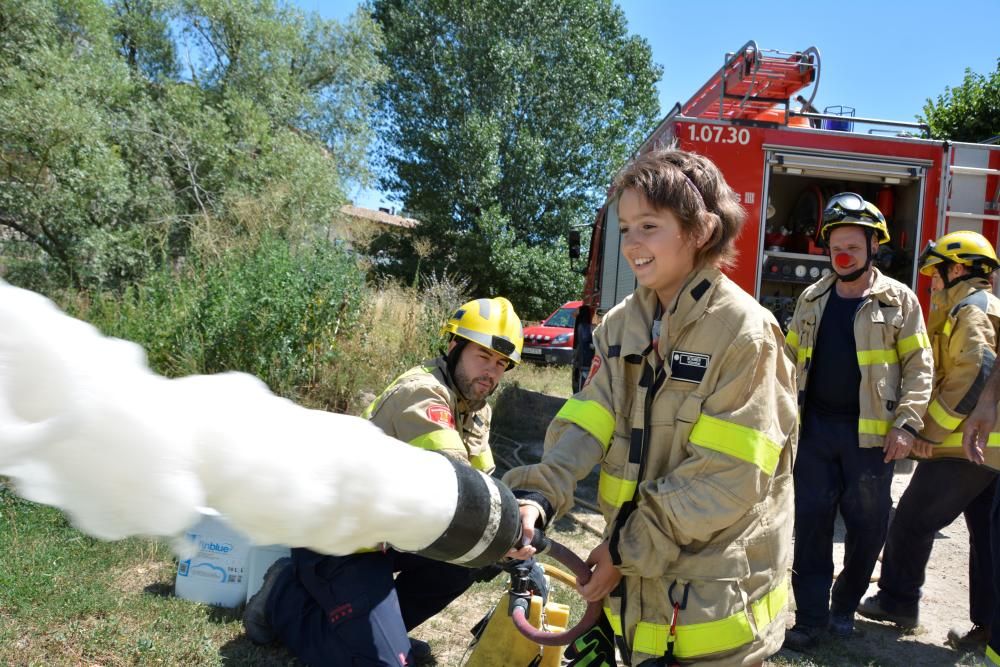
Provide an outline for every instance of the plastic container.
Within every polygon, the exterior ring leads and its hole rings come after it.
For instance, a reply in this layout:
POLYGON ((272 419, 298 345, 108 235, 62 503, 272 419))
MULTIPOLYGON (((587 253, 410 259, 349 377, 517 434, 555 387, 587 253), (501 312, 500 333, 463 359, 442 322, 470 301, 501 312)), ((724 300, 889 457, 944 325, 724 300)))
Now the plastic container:
POLYGON ((829 106, 824 108, 824 113, 834 114, 844 117, 841 119, 822 119, 822 128, 826 130, 849 132, 853 131, 853 121, 850 119, 855 116, 855 108, 841 105, 829 106))
POLYGON ((222 607, 234 608, 244 603, 247 596, 248 580, 246 574, 251 545, 249 538, 231 527, 216 511, 206 508, 201 510, 202 518, 185 536, 197 546, 197 554, 190 559, 179 562, 175 584, 175 595, 180 598, 222 607))
MULTIPOLYGON (((542 667, 558 667, 561 663, 565 646, 541 647, 521 634, 508 614, 510 595, 504 594, 495 608, 465 667, 508 667, 512 665, 538 665, 542 667)), ((564 605, 550 601, 544 606, 546 623, 545 630, 551 632, 561 632, 568 621, 569 609, 564 605)), ((529 622, 536 628, 542 627, 543 606, 541 597, 532 595, 527 617, 529 622)))
POLYGON ((248 601, 262 586, 264 576, 271 565, 280 558, 290 556, 290 550, 287 546, 279 545, 268 545, 264 546, 254 546, 250 548, 249 563, 247 574, 247 585, 246 600, 248 601))
POLYGON ((823 129, 836 131, 849 132, 852 130, 853 124, 850 120, 834 119, 823 119, 823 129))

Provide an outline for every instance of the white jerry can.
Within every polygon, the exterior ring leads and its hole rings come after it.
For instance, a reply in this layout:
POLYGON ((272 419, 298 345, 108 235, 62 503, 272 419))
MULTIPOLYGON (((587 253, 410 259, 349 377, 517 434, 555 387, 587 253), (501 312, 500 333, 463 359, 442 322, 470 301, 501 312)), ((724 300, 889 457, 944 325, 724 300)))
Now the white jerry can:
POLYGON ((202 508, 200 521, 185 534, 196 545, 197 553, 191 558, 179 562, 175 584, 176 597, 217 606, 233 608, 243 604, 247 597, 248 580, 247 573, 251 544, 249 538, 233 528, 214 509, 202 508))

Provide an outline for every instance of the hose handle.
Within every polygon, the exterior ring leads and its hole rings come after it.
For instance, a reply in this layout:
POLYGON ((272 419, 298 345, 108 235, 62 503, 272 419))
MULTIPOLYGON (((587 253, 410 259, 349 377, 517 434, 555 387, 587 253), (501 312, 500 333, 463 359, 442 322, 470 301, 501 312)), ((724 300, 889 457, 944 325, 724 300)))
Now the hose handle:
POLYGON ((530 545, 535 548, 537 554, 543 553, 549 549, 551 545, 550 539, 545 535, 543 530, 539 528, 536 528, 533 535, 530 545))

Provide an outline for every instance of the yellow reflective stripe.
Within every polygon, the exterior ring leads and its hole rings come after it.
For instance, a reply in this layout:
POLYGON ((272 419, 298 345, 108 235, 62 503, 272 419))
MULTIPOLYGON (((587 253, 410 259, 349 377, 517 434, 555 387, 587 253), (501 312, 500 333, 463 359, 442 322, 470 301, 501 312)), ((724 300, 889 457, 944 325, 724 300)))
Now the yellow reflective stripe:
POLYGON ((813 348, 811 347, 804 348, 799 348, 797 352, 797 363, 802 363, 811 357, 813 348))
POLYGON ((454 450, 458 450, 464 453, 467 452, 458 431, 448 428, 444 428, 431 431, 425 434, 419 436, 409 441, 409 444, 424 449, 432 451, 437 451, 447 449, 454 450))
POLYGON ((598 402, 593 400, 582 401, 571 397, 566 401, 555 417, 569 421, 579 426, 596 438, 606 452, 614 432, 615 420, 614 415, 598 402))
POLYGON ((879 420, 867 419, 859 419, 858 433, 864 435, 878 435, 883 436, 887 434, 892 426, 892 422, 879 420))
POLYGON ((1000 655, 989 645, 987 645, 985 654, 986 658, 990 660, 992 664, 996 665, 1000 665, 1000 655))
POLYGON ((942 334, 945 336, 950 336, 953 328, 953 324, 951 320, 947 320, 944 324, 942 328, 942 334))
POLYGON ((930 349, 931 345, 928 335, 923 331, 897 341, 897 349, 900 356, 904 356, 913 351, 920 348, 930 349))
POLYGON ((797 332, 790 328, 786 335, 786 343, 792 347, 798 350, 799 342, 799 336, 797 332))
POLYGON ((613 631, 616 636, 623 636, 623 632, 621 626, 621 621, 619 615, 613 614, 609 607, 605 606, 604 611, 605 615, 609 622, 613 631))
POLYGON ((723 453, 754 464, 768 475, 772 475, 779 461, 782 447, 766 436, 763 432, 744 426, 702 414, 694 425, 689 440, 694 444, 723 453))
POLYGON ((888 349, 877 349, 875 350, 857 350, 857 357, 859 365, 870 365, 882 363, 892 364, 900 362, 896 350, 888 349))
POLYGON ((947 413, 942 405, 936 399, 930 403, 927 414, 943 427, 951 431, 955 430, 960 425, 962 417, 955 417, 947 413))
POLYGON ((627 480, 613 476, 601 470, 599 478, 598 494, 606 502, 616 508, 621 507, 626 501, 631 500, 634 496, 637 485, 637 481, 633 480, 627 480))
POLYGON ((470 463, 475 469, 485 472, 492 470, 495 466, 494 458, 490 449, 487 449, 479 454, 473 455, 469 457, 470 463))
MULTIPOLYGON (((677 625, 674 655, 679 658, 690 658, 727 651, 752 642, 756 637, 746 611, 741 611, 723 619, 701 623, 677 625)), ((635 651, 650 655, 660 656, 666 653, 670 625, 638 622, 631 645, 635 651)), ((763 598, 751 604, 758 635, 762 634, 765 627, 775 620, 788 601, 788 580, 784 580, 763 598)), ((621 619, 605 606, 604 611, 615 634, 622 637, 621 619)))
POLYGON ((374 411, 377 406, 381 401, 385 395, 385 394, 391 386, 385 390, 374 400, 367 407, 364 411, 361 416, 364 419, 370 419, 374 411))
POLYGON ((770 624, 788 604, 788 589, 787 580, 783 580, 779 585, 761 599, 751 604, 751 608, 758 631, 762 628, 770 624))
MULTIPOLYGON (((933 445, 935 447, 962 447, 962 432, 955 432, 945 437, 942 443, 933 445)), ((986 446, 989 447, 1000 447, 1000 433, 992 431, 987 439, 986 446)))

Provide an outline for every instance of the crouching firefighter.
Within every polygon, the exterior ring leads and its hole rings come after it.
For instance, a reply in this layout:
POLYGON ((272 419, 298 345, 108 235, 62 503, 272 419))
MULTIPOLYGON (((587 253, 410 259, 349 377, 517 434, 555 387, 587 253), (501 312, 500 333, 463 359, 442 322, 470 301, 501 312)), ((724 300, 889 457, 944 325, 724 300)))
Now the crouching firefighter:
MULTIPOLYGON (((600 463, 599 504, 607 522, 603 541, 588 555, 592 578, 578 590, 587 601, 603 601, 604 614, 598 624, 569 647, 567 654, 576 665, 616 665, 615 648, 626 665, 757 665, 781 648, 785 627, 792 524, 792 464, 797 431, 793 364, 784 355, 784 337, 774 317, 719 270, 734 261, 734 242, 746 215, 716 166, 703 156, 677 151, 655 151, 637 158, 617 176, 614 189, 622 252, 640 286, 606 315, 594 334, 595 355, 587 384, 565 403, 547 431, 542 463, 512 469, 503 479, 519 499, 525 537, 572 508, 575 484, 600 463)), ((521 558, 533 553, 528 545, 509 554, 521 558)))
MULTIPOLYGON (((279 640, 307 665, 414 665, 431 656, 427 643, 409 639, 406 633, 442 610, 476 581, 491 578, 501 570, 493 566, 477 570, 397 551, 386 545, 373 545, 370 549, 340 557, 323 555, 300 547, 292 551, 291 562, 277 563, 267 574, 260 592, 249 603, 243 620, 248 636, 258 644, 279 640)), ((434 451, 461 461, 486 474, 495 469, 489 440, 491 409, 486 401, 506 371, 520 362, 523 340, 521 323, 508 299, 498 298, 472 300, 455 311, 441 332, 448 335, 447 352, 398 376, 362 414, 389 435, 419 448, 434 451)))

